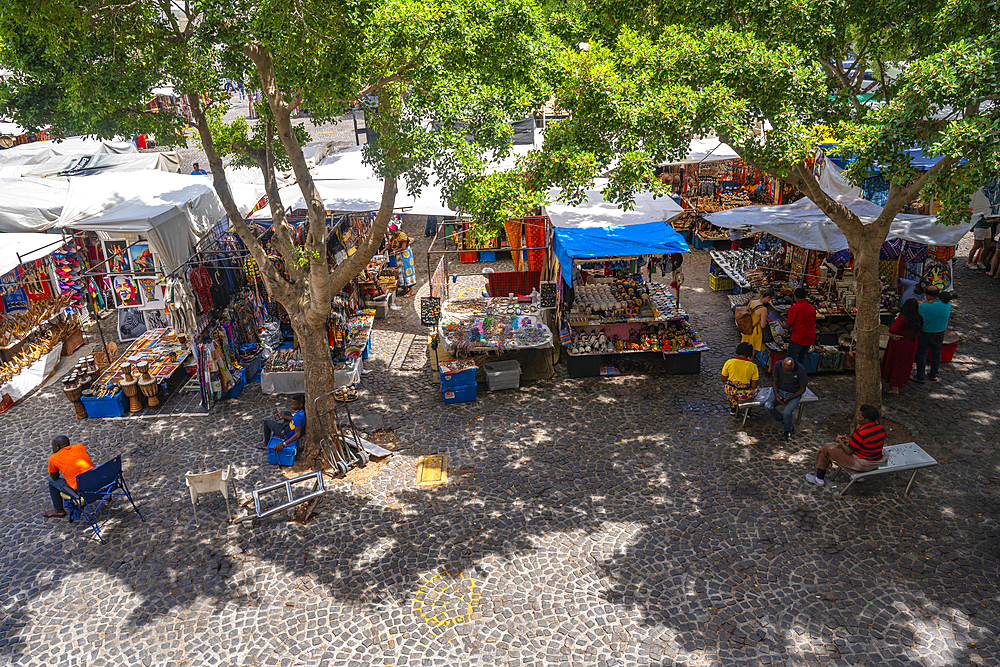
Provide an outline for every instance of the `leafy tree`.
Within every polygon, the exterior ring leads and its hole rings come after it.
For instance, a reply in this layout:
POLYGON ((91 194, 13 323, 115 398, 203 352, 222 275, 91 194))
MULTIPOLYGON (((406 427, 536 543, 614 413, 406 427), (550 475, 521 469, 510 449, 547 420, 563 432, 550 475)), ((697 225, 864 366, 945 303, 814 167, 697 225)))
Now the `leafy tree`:
POLYGON ((558 6, 590 31, 589 50, 576 47, 577 34, 569 33, 554 76, 558 102, 573 118, 550 129, 543 149, 524 163, 535 186, 565 185, 565 199, 577 200, 596 174, 611 170, 606 198, 628 204, 638 189, 656 189, 651 179, 653 164, 685 154, 691 135, 716 133, 749 163, 796 186, 841 228, 853 253, 858 286, 856 403, 881 405, 878 338, 880 294, 877 257, 895 216, 919 195, 936 198, 942 206, 939 223, 967 223, 970 194, 1000 173, 1000 61, 997 2, 957 3, 944 0, 889 0, 877 3, 842 0, 773 1, 765 7, 727 1, 668 3, 652 1, 630 5, 608 0, 584 0, 584 10, 574 12, 575 2, 558 6), (834 135, 842 155, 853 160, 845 175, 856 184, 878 170, 891 183, 885 208, 877 221, 865 226, 851 211, 822 191, 809 166, 821 137, 834 135), (914 170, 906 151, 916 146, 938 160, 927 172, 914 170), (754 130, 762 119, 774 126, 764 137, 754 130))
POLYGON ((304 355, 307 403, 306 466, 316 458, 319 432, 312 399, 332 389, 333 373, 326 332, 331 300, 363 267, 378 250, 393 210, 401 176, 414 194, 436 173, 447 196, 470 174, 482 173, 487 150, 503 154, 511 144, 511 120, 521 118, 543 98, 545 65, 550 45, 536 8, 526 0, 226 0, 55 0, 40 5, 32 0, 9 0, 0 7, 0 63, 16 73, 0 91, 0 109, 28 127, 52 126, 57 132, 91 132, 103 136, 154 131, 161 143, 184 143, 189 124, 181 118, 143 112, 154 86, 169 83, 190 102, 194 129, 207 154, 215 188, 233 225, 261 269, 270 294, 288 313, 304 355), (384 179, 382 201, 371 230, 352 256, 339 263, 327 255, 326 210, 303 155, 304 132, 290 118, 295 107, 306 108, 317 123, 337 118, 353 101, 361 99, 380 138, 364 154, 384 179), (225 176, 222 159, 227 155, 260 167, 274 221, 274 247, 283 260, 287 278, 273 266, 240 215, 225 176), (258 122, 221 122, 229 100, 220 90, 222 77, 247 78, 264 93, 258 122), (308 206, 308 229, 304 244, 296 244, 277 191, 276 168, 289 166, 308 206))

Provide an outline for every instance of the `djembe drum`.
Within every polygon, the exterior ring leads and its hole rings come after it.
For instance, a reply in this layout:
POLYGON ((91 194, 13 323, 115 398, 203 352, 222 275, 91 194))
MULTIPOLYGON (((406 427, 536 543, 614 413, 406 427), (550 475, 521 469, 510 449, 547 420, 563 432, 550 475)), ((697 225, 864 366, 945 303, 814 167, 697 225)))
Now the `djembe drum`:
POLYGON ((64 380, 64 392, 67 398, 73 405, 78 419, 84 419, 88 417, 86 409, 81 400, 83 392, 83 386, 76 377, 64 380))
POLYGON ((155 379, 150 375, 148 362, 143 361, 136 364, 136 370, 141 374, 138 383, 139 389, 147 399, 147 403, 150 408, 156 407, 161 404, 157 397, 158 385, 155 379))
POLYGON ((122 367, 124 375, 124 379, 120 382, 120 386, 124 394, 128 397, 130 405, 130 412, 135 413, 143 409, 142 403, 138 397, 139 390, 137 381, 133 378, 131 367, 127 364, 122 367))

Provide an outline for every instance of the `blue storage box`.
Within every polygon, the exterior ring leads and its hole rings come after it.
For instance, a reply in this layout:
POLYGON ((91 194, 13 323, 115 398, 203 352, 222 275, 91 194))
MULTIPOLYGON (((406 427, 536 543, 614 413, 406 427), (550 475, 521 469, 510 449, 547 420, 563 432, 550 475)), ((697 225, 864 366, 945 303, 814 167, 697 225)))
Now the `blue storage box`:
POLYGON ((697 249, 709 249, 713 248, 713 242, 701 239, 701 238, 697 233, 693 233, 693 237, 694 247, 697 249))
POLYGON ((230 390, 222 394, 222 398, 234 398, 238 397, 247 384, 246 375, 246 370, 245 368, 240 371, 239 380, 230 390))
POLYGON ((442 389, 442 395, 446 404, 452 403, 476 401, 476 393, 477 385, 474 383, 467 386, 442 389))
POLYGON ((492 262, 496 261, 496 251, 479 251, 479 262, 492 262))
POLYGON ((272 435, 271 439, 268 444, 268 463, 272 465, 283 465, 288 466, 293 465, 297 455, 297 442, 289 446, 284 447, 281 451, 275 451, 275 445, 281 443, 282 439, 276 435, 272 435))
POLYGON ((439 371, 442 390, 472 386, 476 386, 476 373, 478 369, 474 367, 461 371, 445 373, 439 364, 439 371))
POLYGON ((369 335, 366 345, 362 352, 361 356, 363 360, 368 360, 370 355, 371 349, 371 335, 369 335))
POLYGON ((128 399, 120 389, 113 395, 108 397, 98 398, 83 396, 81 398, 89 418, 94 418, 117 417, 123 416, 128 408, 129 403, 128 399))

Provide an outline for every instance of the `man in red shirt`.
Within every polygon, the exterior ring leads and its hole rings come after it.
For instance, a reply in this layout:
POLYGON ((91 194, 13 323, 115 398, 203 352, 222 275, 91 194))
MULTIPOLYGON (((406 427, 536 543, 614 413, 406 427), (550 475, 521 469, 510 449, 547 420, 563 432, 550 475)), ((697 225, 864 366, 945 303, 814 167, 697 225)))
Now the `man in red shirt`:
POLYGON ((804 288, 800 287, 794 290, 795 304, 789 309, 786 320, 786 328, 791 330, 787 352, 787 356, 804 365, 809 348, 815 343, 816 329, 816 310, 806 299, 807 293, 804 288))
POLYGON ((886 439, 886 432, 883 426, 878 423, 880 416, 878 409, 869 405, 862 405, 857 412, 858 427, 849 439, 846 435, 838 435, 836 444, 824 446, 817 455, 816 474, 807 474, 806 480, 818 486, 825 486, 824 478, 831 462, 836 462, 842 467, 855 471, 866 472, 877 468, 883 459, 883 449, 886 439))
POLYGON ((66 436, 62 435, 54 438, 51 447, 53 452, 48 461, 48 470, 50 474, 49 487, 50 496, 53 504, 53 510, 47 510, 43 513, 46 518, 61 517, 66 515, 63 505, 63 500, 60 494, 67 488, 74 490, 78 487, 76 479, 79 474, 95 467, 85 448, 82 444, 71 444, 66 436))

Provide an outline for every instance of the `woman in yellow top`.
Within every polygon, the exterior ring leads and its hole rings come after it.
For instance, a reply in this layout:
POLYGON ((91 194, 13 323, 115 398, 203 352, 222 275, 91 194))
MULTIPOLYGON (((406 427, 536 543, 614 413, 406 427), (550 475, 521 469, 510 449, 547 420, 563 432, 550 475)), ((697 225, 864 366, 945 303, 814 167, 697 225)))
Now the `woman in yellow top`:
POLYGON ((765 288, 759 291, 757 296, 748 303, 749 308, 754 320, 754 328, 751 334, 742 334, 741 341, 752 345, 754 352, 758 352, 764 349, 763 340, 763 327, 767 325, 768 310, 772 303, 772 299, 774 295, 774 290, 770 288, 765 288))
POLYGON ((738 414, 738 404, 751 401, 755 398, 757 392, 759 379, 759 370, 757 366, 750 358, 755 353, 750 343, 742 342, 736 347, 736 356, 725 363, 722 369, 722 379, 724 383, 724 390, 729 400, 730 408, 730 414, 734 415, 738 414))

